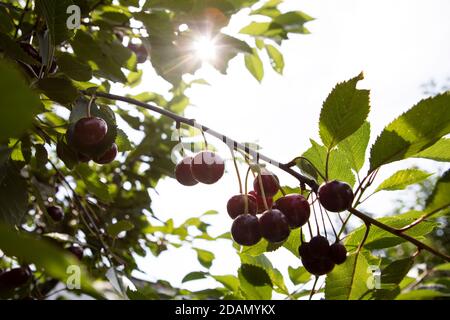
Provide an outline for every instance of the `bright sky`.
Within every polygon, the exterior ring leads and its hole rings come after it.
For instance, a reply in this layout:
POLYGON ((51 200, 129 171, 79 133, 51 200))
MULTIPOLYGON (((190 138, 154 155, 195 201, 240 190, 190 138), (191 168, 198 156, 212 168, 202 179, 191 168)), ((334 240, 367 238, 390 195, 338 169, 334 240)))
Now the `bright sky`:
MULTIPOLYGON (((363 70, 366 78, 360 85, 371 90, 371 112, 369 118, 372 125, 372 141, 387 123, 423 97, 421 85, 433 79, 442 84, 450 74, 450 18, 450 1, 444 0, 363 0, 330 0, 312 1, 286 0, 282 8, 288 10, 301 10, 317 19, 307 24, 312 35, 294 36, 282 45, 287 67, 283 76, 276 74, 267 62, 265 78, 261 84, 257 83, 244 68, 242 56, 232 62, 227 76, 223 76, 207 67, 197 74, 209 82, 212 86, 196 86, 188 92, 193 105, 187 109, 186 115, 240 141, 257 141, 263 148, 263 152, 281 161, 287 161, 299 155, 309 147, 309 137, 318 140, 318 120, 321 104, 336 83, 351 78, 363 70)), ((210 217, 208 221, 212 224, 211 233, 217 235, 229 230, 232 222, 227 215, 225 206, 228 198, 238 192, 236 177, 231 163, 227 163, 228 174, 217 184, 210 186, 183 187, 171 179, 162 180, 157 187, 158 195, 153 193, 153 210, 160 219, 174 218, 176 224, 211 209, 219 211, 219 215, 210 217)), ((179 287, 182 279, 188 272, 203 270, 197 259, 194 251, 184 247, 167 251, 155 258, 150 254, 139 262, 141 269, 145 271, 150 279, 164 279, 179 287)), ((215 244, 195 243, 198 247, 211 250, 217 255, 210 272, 214 274, 235 274, 240 263, 229 241, 219 241, 215 244)), ((299 262, 293 255, 282 249, 268 255, 274 265, 286 276, 288 265, 298 266, 299 262)), ((367 202, 365 208, 378 214, 388 214, 392 194, 381 193, 367 202)), ((156 81, 151 70, 137 91, 145 90, 162 92, 168 88, 167 84, 156 81)), ((190 289, 199 289, 216 286, 212 280, 199 280, 181 286, 190 289)), ((230 31, 239 29, 250 21, 246 13, 232 20, 230 31)), ((412 160, 401 163, 402 167, 417 164, 426 169, 434 169, 432 162, 424 160, 412 160)), ((379 183, 401 166, 394 164, 381 171, 378 179, 379 183)), ((283 184, 295 185, 295 180, 277 171, 283 184)))

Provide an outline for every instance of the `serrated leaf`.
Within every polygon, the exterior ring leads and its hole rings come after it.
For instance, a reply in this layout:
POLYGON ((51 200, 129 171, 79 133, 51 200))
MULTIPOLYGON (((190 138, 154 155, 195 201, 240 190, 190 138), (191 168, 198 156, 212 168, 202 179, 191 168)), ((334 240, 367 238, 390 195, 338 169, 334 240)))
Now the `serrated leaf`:
POLYGON ((341 141, 352 134, 362 126, 366 119, 369 113, 369 90, 361 90, 356 88, 358 82, 363 79, 363 73, 345 82, 337 84, 324 102, 320 115, 319 130, 320 136, 325 146, 329 149, 333 148, 341 141))
POLYGON ((7 64, 5 60, 0 60, 0 141, 3 141, 11 137, 19 137, 31 126, 34 116, 39 112, 40 106, 39 97, 26 84, 21 75, 12 65, 7 64))
POLYGON ((446 162, 450 161, 450 139, 448 138, 442 138, 430 147, 424 150, 413 156, 413 157, 430 159, 432 160, 446 162))
POLYGON ((300 230, 301 229, 296 229, 298 230, 292 230, 288 238, 283 244, 283 246, 298 258, 299 258, 299 256, 298 249, 301 243, 300 230))
POLYGON ((76 88, 71 81, 66 78, 62 77, 50 77, 48 78, 40 79, 37 83, 37 87, 48 97, 53 100, 63 105, 67 105, 75 101, 79 94, 78 90, 76 88))
POLYGON ((252 256, 258 256, 266 252, 271 252, 276 250, 283 245, 282 244, 282 243, 273 244, 264 239, 260 241, 255 245, 247 247, 248 246, 243 246, 241 252, 252 256))
MULTIPOLYGON (((364 246, 367 250, 390 248, 406 241, 405 240, 375 226, 371 226, 370 230, 364 246)), ((385 224, 394 228, 401 228, 406 226, 418 219, 425 213, 418 211, 410 211, 405 213, 393 216, 376 219, 385 224)), ((424 221, 419 224, 406 231, 404 233, 416 238, 422 237, 433 231, 437 224, 434 222, 424 221)), ((349 249, 356 249, 359 245, 365 232, 365 226, 361 226, 350 233, 345 240, 345 246, 349 249)))
POLYGON ((195 252, 196 250, 198 260, 202 266, 209 269, 212 265, 212 263, 215 258, 215 254, 209 251, 197 248, 194 248, 195 252))
POLYGON ((246 67, 251 74, 252 74, 254 78, 260 82, 261 82, 264 76, 264 69, 263 64, 256 50, 253 50, 253 54, 246 54, 245 57, 245 63, 246 67))
POLYGON ((133 146, 131 142, 128 138, 128 137, 124 131, 120 129, 117 129, 117 133, 116 142, 118 149, 119 152, 124 152, 128 151, 133 150, 133 146))
POLYGON ((120 220, 122 221, 119 221, 114 224, 107 227, 107 231, 110 236, 114 238, 118 236, 121 232, 124 232, 132 230, 135 227, 134 224, 129 221, 125 220, 120 220))
POLYGON ((213 275, 212 278, 219 282, 223 285, 228 289, 234 292, 238 292, 239 288, 239 281, 235 276, 231 275, 213 275))
POLYGON ((424 150, 436 143, 440 138, 450 133, 450 93, 444 93, 434 97, 423 100, 404 113, 384 128, 372 147, 370 158, 370 171, 374 170, 382 165, 414 156, 424 150))
POLYGON ((374 192, 378 192, 384 190, 390 191, 395 190, 401 190, 408 186, 422 181, 428 178, 432 174, 419 169, 407 169, 398 171, 388 178, 381 183, 374 192))
POLYGON ((188 274, 182 279, 182 283, 186 283, 187 282, 196 280, 205 279, 207 275, 207 273, 200 271, 193 271, 188 274))
POLYGON ((283 74, 283 72, 285 64, 283 54, 275 47, 271 45, 266 45, 265 47, 269 56, 271 63, 272 66, 275 71, 280 74, 283 74))
POLYGON ((303 267, 293 268, 289 265, 288 270, 289 277, 293 284, 296 285, 304 283, 306 283, 310 280, 311 276, 311 274, 303 267))
POLYGON ((361 298, 369 291, 368 285, 369 276, 372 276, 367 262, 363 254, 352 254, 347 257, 347 259, 343 264, 335 266, 334 270, 327 275, 325 289, 325 298, 328 300, 357 300, 361 298))
POLYGON ((267 273, 263 268, 254 265, 242 264, 238 271, 238 277, 241 291, 247 299, 266 300, 270 300, 272 296, 272 285, 269 277, 267 273))
POLYGON ((343 154, 347 159, 350 166, 357 172, 361 170, 364 164, 365 160, 365 156, 368 144, 370 137, 370 124, 366 121, 358 130, 338 144, 338 148, 343 154))
POLYGON ((450 206, 450 168, 440 177, 436 183, 432 193, 429 197, 426 202, 426 211, 429 212, 442 208, 450 206))

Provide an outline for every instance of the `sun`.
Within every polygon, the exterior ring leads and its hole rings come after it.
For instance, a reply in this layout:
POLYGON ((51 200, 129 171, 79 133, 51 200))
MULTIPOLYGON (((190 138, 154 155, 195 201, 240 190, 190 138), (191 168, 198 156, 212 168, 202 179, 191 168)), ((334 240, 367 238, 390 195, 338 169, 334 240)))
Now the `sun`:
POLYGON ((200 37, 194 41, 193 46, 195 52, 198 59, 205 62, 209 62, 213 61, 216 57, 217 53, 217 46, 215 42, 212 38, 206 36, 202 36, 200 37))

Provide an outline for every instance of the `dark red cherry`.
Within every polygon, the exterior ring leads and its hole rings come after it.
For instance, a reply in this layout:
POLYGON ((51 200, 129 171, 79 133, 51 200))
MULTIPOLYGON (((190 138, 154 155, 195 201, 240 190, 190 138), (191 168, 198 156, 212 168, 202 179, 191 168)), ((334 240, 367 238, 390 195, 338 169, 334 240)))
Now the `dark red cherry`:
POLYGON ((332 260, 328 257, 324 256, 326 257, 310 258, 302 258, 302 263, 306 270, 312 274, 318 276, 324 275, 332 271, 335 265, 332 260))
POLYGON ((50 206, 46 208, 47 212, 52 219, 57 222, 58 222, 62 221, 64 217, 64 213, 61 207, 57 206, 50 206))
POLYGON ((107 133, 108 128, 107 124, 103 119, 96 117, 88 117, 80 119, 76 122, 69 134, 68 139, 75 147, 82 149, 89 148, 97 145, 102 142, 105 137, 107 133))
POLYGON ((233 222, 231 229, 231 234, 235 242, 241 245, 250 246, 254 245, 260 241, 262 237, 261 235, 260 224, 258 219, 256 216, 248 214, 242 214, 237 217, 233 222))
POLYGON ((278 192, 279 188, 279 180, 277 176, 265 169, 262 169, 260 174, 256 177, 253 183, 253 187, 257 194, 262 196, 263 194, 260 188, 259 180, 259 176, 261 176, 264 193, 266 197, 272 197, 278 192))
POLYGON ((139 44, 129 43, 128 46, 128 48, 134 52, 137 58, 137 62, 139 63, 143 63, 147 60, 148 56, 148 53, 144 45, 143 44, 139 44))
POLYGON ((261 232, 263 237, 269 241, 274 243, 281 242, 285 240, 289 237, 290 231, 289 225, 287 220, 284 214, 280 210, 276 209, 269 209, 263 213, 263 214, 260 218, 261 232))
POLYGON ((309 243, 310 253, 311 251, 312 256, 317 257, 321 257, 328 256, 330 247, 328 240, 324 237, 319 235, 312 238, 311 239, 309 243))
POLYGON ((306 259, 312 258, 313 257, 311 253, 310 247, 308 242, 302 242, 298 249, 300 257, 306 259))
POLYGON ((191 164, 191 169, 193 177, 198 181, 205 184, 212 184, 216 182, 223 176, 225 168, 224 162, 222 158, 218 155, 213 152, 208 151, 204 151, 199 153, 192 159, 191 164))
POLYGON ((19 268, 14 268, 8 271, 6 271, 0 274, 0 290, 3 289, 12 289, 23 286, 25 284, 31 279, 32 275, 30 270, 26 267, 17 267, 19 268))
POLYGON ((84 249, 77 245, 73 245, 69 247, 68 250, 70 252, 75 256, 76 256, 78 260, 82 260, 84 255, 84 249))
POLYGON ((90 161, 91 160, 93 160, 90 157, 84 154, 80 153, 78 153, 78 160, 81 162, 86 163, 90 161))
POLYGON ((308 220, 310 215, 310 207, 308 201, 302 195, 298 194, 290 194, 285 196, 278 199, 275 204, 276 208, 283 212, 287 219, 289 224, 290 228, 293 229, 300 227, 305 224, 308 220))
POLYGON ((230 217, 234 219, 238 216, 246 213, 255 215, 257 212, 257 202, 256 198, 252 195, 246 195, 240 194, 232 197, 228 200, 227 207, 227 211, 230 217), (247 211, 245 210, 246 206, 247 201, 247 211))
POLYGON ((118 148, 116 144, 114 142, 111 147, 101 156, 98 158, 94 159, 95 162, 99 164, 107 164, 112 162, 116 157, 118 152, 118 148))
POLYGON ((337 180, 333 180, 324 184, 320 187, 318 192, 319 200, 322 206, 329 211, 336 212, 340 212, 348 209, 351 207, 354 197, 354 195, 351 186, 346 183, 337 180))
MULTIPOLYGON (((254 191, 250 191, 249 194, 256 198, 257 204, 257 213, 262 213, 267 210, 266 209, 264 203, 263 198, 254 191)), ((271 197, 267 197, 266 200, 267 205, 269 209, 272 208, 273 202, 273 198, 271 197)))
POLYGON ((197 184, 198 182, 193 176, 191 171, 191 167, 192 157, 186 157, 178 163, 175 168, 175 177, 178 182, 183 185, 188 186, 192 186, 197 184))
POLYGON ((334 263, 339 265, 340 264, 344 263, 346 261, 347 251, 345 247, 345 246, 340 243, 336 242, 338 243, 335 243, 330 246, 329 255, 331 259, 332 259, 334 263))

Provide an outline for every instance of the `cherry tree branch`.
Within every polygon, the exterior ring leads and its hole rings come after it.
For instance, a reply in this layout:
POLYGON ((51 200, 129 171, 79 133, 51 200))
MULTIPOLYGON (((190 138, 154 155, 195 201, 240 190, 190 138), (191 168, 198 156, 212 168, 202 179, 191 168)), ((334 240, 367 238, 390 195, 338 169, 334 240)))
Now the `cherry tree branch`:
MULTIPOLYGON (((175 122, 185 124, 199 129, 204 132, 221 140, 234 150, 241 151, 253 155, 255 161, 261 160, 272 165, 277 167, 298 179, 302 183, 306 184, 316 193, 319 187, 316 181, 308 178, 297 172, 287 165, 279 162, 253 149, 246 145, 240 143, 233 139, 206 126, 200 124, 195 121, 195 119, 190 119, 153 105, 142 102, 132 98, 101 92, 95 92, 96 97, 101 97, 112 100, 120 101, 135 105, 149 110, 170 118, 174 120, 175 122)), ((86 91, 82 91, 85 95, 92 96, 94 93, 86 91)))
MULTIPOLYGON (((204 132, 221 140, 236 151, 242 151, 250 154, 254 156, 256 163, 259 159, 277 167, 298 179, 300 183, 308 185, 314 192, 318 191, 318 186, 317 182, 302 175, 291 168, 291 164, 284 164, 274 160, 255 150, 203 125, 199 124, 193 119, 189 119, 159 107, 139 101, 135 99, 108 93, 96 92, 95 93, 84 90, 81 92, 88 96, 96 95, 97 97, 101 97, 112 100, 125 102, 131 104, 144 108, 170 118, 174 120, 178 124, 182 123, 199 129, 204 132)), ((436 255, 447 261, 450 261, 450 257, 445 254, 440 252, 424 243, 406 234, 402 231, 391 227, 361 212, 354 208, 350 208, 349 212, 361 219, 367 225, 374 225, 388 232, 404 239, 416 245, 419 249, 423 249, 436 255)))
POLYGON ((421 250, 425 250, 445 260, 446 261, 450 261, 450 257, 443 253, 433 248, 409 235, 405 234, 402 230, 396 229, 385 224, 365 214, 354 208, 350 208, 348 211, 359 218, 367 224, 371 224, 380 228, 388 232, 404 239, 408 241, 417 246, 417 248, 421 250))

